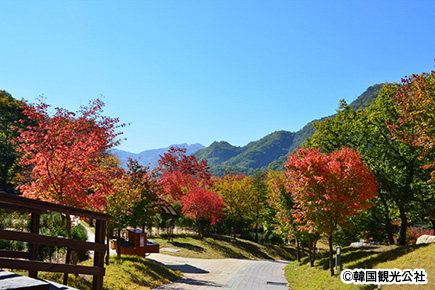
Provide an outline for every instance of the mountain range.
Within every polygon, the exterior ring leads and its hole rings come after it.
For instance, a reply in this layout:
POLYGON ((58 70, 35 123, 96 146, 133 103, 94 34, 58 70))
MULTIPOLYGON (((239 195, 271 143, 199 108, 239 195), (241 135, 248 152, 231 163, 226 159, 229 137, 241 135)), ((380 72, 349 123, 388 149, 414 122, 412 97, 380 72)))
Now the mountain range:
MULTIPOLYGON (((249 175, 253 174, 257 171, 266 171, 270 169, 277 170, 283 170, 288 154, 293 152, 303 144, 305 140, 315 132, 314 123, 334 116, 330 116, 312 121, 296 132, 284 131, 286 130, 277 131, 267 135, 259 140, 251 142, 244 146, 234 146, 225 141, 215 141, 210 146, 206 147, 200 144, 178 144, 159 149, 147 150, 136 154, 121 150, 113 149, 110 151, 120 160, 124 167, 127 162, 128 158, 137 159, 141 165, 147 165, 151 168, 155 167, 160 156, 167 152, 170 147, 181 147, 187 149, 186 155, 191 154, 201 160, 207 160, 212 174, 217 176, 221 176, 229 172, 244 173, 249 175)), ((350 104, 351 108, 355 110, 367 107, 378 96, 383 84, 377 84, 370 87, 354 101, 350 104)))
POLYGON ((139 164, 146 166, 148 166, 152 169, 157 166, 158 161, 161 155, 162 155, 168 151, 170 147, 186 148, 186 154, 190 155, 199 150, 206 147, 198 143, 193 144, 189 145, 186 143, 183 144, 177 144, 171 145, 165 148, 146 150, 139 153, 132 153, 127 151, 116 149, 111 149, 109 152, 115 156, 120 161, 122 166, 125 168, 129 158, 138 160, 139 164))
MULTIPOLYGON (((197 151, 193 155, 202 160, 207 160, 211 169, 211 173, 218 176, 221 176, 228 172, 238 172, 250 175, 258 171, 266 171, 270 169, 277 170, 283 170, 288 154, 293 152, 303 144, 305 140, 315 132, 314 123, 329 118, 325 117, 320 119, 310 122, 297 132, 283 131, 276 131, 256 141, 251 142, 242 147, 234 146, 225 141, 215 142, 208 147, 197 151)), ((377 84, 370 87, 354 101, 350 104, 351 108, 355 110, 367 107, 378 95, 383 84, 377 84)))

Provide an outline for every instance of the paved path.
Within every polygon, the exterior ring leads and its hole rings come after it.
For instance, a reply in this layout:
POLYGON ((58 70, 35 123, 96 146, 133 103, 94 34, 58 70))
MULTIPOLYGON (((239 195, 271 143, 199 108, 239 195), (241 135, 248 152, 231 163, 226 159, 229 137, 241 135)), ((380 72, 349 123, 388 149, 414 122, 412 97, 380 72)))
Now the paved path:
POLYGON ((148 258, 165 265, 166 267, 178 270, 183 273, 184 277, 172 283, 167 284, 153 289, 160 290, 173 290, 177 289, 200 290, 218 289, 257 290, 288 290, 287 282, 285 278, 283 268, 290 262, 282 261, 259 260, 237 259, 198 259, 177 257, 161 254, 151 254, 148 258))

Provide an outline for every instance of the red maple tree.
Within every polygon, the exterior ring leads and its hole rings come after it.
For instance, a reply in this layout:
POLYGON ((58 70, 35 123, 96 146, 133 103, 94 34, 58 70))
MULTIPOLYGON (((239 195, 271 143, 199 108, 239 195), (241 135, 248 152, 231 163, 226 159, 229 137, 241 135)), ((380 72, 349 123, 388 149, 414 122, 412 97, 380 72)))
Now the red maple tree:
POLYGON ((212 225, 219 221, 222 215, 222 211, 225 205, 222 197, 215 192, 202 187, 196 186, 192 186, 188 191, 181 199, 180 201, 182 205, 182 211, 184 215, 191 219, 196 220, 198 229, 198 234, 201 235, 202 231, 201 223, 205 220, 209 220, 212 225))
POLYGON ((118 119, 106 117, 101 115, 104 103, 99 100, 91 101, 89 106, 82 107, 77 114, 57 107, 52 117, 48 112, 49 106, 42 101, 38 104, 24 108, 24 114, 35 123, 21 130, 17 141, 20 145, 20 151, 24 154, 20 164, 30 169, 30 174, 23 184, 19 186, 19 190, 27 197, 40 199, 81 208, 91 207, 94 209, 103 210, 105 203, 105 197, 111 193, 111 183, 114 174, 118 172, 105 151, 118 143, 116 137, 121 133, 116 133, 118 119))
POLYGON ((161 197, 169 201, 179 201, 182 197, 188 191, 190 187, 199 185, 201 182, 204 186, 210 184, 211 180, 211 175, 206 161, 201 161, 191 155, 187 156, 185 148, 172 147, 158 160, 158 166, 155 170, 160 173, 160 177, 159 182, 161 186, 161 197))
POLYGON ((348 148, 343 148, 338 151, 334 151, 329 154, 322 154, 319 149, 299 149, 296 154, 289 155, 288 160, 285 166, 288 171, 287 187, 292 193, 294 205, 293 214, 296 223, 300 223, 303 229, 314 232, 316 231, 328 238, 330 254, 330 267, 331 275, 334 275, 332 252, 332 241, 333 235, 339 224, 345 223, 348 216, 357 215, 361 211, 371 206, 370 200, 376 196, 378 187, 374 176, 361 160, 359 154, 348 148))

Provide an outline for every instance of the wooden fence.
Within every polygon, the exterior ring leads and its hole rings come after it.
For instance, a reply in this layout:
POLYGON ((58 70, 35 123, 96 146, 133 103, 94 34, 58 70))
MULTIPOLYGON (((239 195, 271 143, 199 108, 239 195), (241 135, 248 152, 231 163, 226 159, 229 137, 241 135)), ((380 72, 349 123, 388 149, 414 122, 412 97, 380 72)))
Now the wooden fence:
POLYGON ((54 272, 78 274, 87 274, 93 276, 93 290, 103 290, 103 278, 105 273, 104 262, 104 258, 107 248, 105 241, 106 223, 110 217, 109 215, 91 211, 64 206, 17 196, 0 191, 0 208, 8 210, 31 213, 30 233, 0 229, 0 239, 27 242, 29 245, 29 252, 0 250, 0 268, 18 269, 29 270, 29 277, 36 278, 38 271, 54 272), (57 212, 63 214, 77 216, 96 220, 95 233, 95 243, 75 240, 62 237, 52 237, 39 234, 40 224, 40 215, 48 212, 57 212), (69 248, 75 250, 87 250, 94 251, 94 266, 88 266, 43 262, 38 259, 38 245, 45 245, 69 248))

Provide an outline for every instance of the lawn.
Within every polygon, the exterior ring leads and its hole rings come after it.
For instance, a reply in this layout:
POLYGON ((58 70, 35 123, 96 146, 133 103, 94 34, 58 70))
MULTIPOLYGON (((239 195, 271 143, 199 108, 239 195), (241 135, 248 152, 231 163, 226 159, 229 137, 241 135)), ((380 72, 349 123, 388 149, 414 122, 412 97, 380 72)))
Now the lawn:
MULTIPOLYGON (((430 245, 418 245, 398 247, 399 246, 372 246, 364 248, 355 248, 347 247, 342 250, 343 269, 354 269, 360 268, 364 269, 409 269, 424 268, 428 276, 429 281, 427 285, 413 285, 409 284, 401 285, 383 285, 381 289, 435 289, 435 267, 434 262, 435 244, 430 245)), ((294 262, 290 264, 286 267, 286 277, 292 290, 320 289, 363 289, 365 290, 377 288, 369 285, 359 286, 352 284, 344 284, 338 275, 331 277, 327 269, 328 257, 326 252, 322 252, 316 262, 314 267, 310 268, 307 260, 305 258, 302 263, 294 262)))
MULTIPOLYGON (((106 267, 106 274, 104 278, 104 290, 147 290, 180 278, 182 275, 179 271, 175 271, 162 266, 151 261, 137 256, 122 256, 121 258, 115 257, 110 257, 110 265, 106 267)), ((92 289, 92 277, 88 277, 69 275, 68 285, 81 290, 88 290, 92 289)), ((63 274, 55 273, 38 273, 38 277, 59 283, 62 283, 63 274)), ((91 259, 83 263, 84 265, 91 266, 93 262, 91 259)))
POLYGON ((220 236, 216 235, 199 238, 197 235, 182 235, 175 237, 173 242, 169 242, 163 237, 150 238, 154 241, 160 244, 160 248, 168 248, 179 249, 179 252, 167 252, 161 251, 161 253, 177 256, 194 258, 213 259, 236 258, 261 259, 286 260, 295 260, 295 250, 294 248, 281 245, 262 245, 248 240, 240 239, 235 240, 228 236, 220 236))

